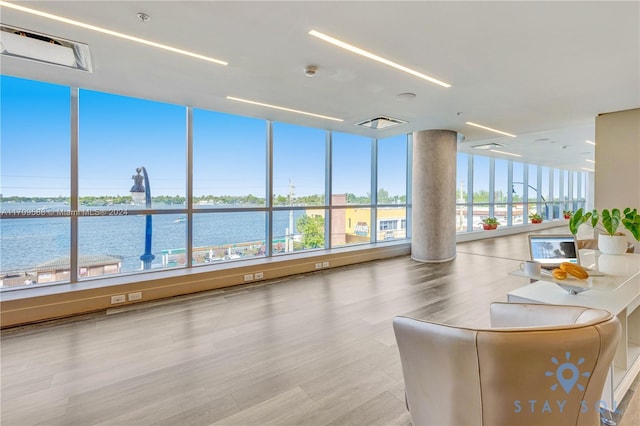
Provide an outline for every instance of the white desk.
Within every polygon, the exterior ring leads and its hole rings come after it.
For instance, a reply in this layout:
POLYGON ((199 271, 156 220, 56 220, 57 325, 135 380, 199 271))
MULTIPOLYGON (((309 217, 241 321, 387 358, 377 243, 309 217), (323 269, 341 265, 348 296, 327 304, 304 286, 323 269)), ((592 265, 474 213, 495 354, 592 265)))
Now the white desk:
POLYGON ((566 283, 589 289, 574 295, 559 286, 557 282, 547 281, 547 278, 527 277, 517 272, 513 274, 532 279, 532 283, 508 293, 508 301, 515 303, 536 303, 562 305, 576 305, 608 310, 618 317, 622 325, 622 334, 603 394, 603 400, 609 409, 615 408, 622 399, 635 378, 640 372, 640 254, 626 254, 614 256, 603 255, 593 250, 581 250, 580 255, 584 265, 608 274, 602 277, 591 277, 581 283, 572 281, 566 283))

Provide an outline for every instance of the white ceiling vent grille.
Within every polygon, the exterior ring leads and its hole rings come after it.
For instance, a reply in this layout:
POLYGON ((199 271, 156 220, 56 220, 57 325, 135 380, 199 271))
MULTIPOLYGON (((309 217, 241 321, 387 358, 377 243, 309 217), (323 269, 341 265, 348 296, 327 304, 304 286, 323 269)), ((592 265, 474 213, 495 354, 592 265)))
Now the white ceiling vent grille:
POLYGON ((88 45, 23 29, 2 24, 0 24, 0 54, 13 57, 62 66, 85 71, 92 72, 92 66, 89 49, 88 45))
POLYGON ((376 129, 382 129, 404 124, 408 122, 403 120, 387 117, 381 116, 372 119, 366 120, 362 122, 356 124, 356 125, 369 128, 376 129))
POLYGON ((478 145, 472 146, 472 148, 482 150, 489 150, 491 149, 504 147, 505 145, 497 143, 495 143, 491 142, 493 143, 489 143, 478 145))

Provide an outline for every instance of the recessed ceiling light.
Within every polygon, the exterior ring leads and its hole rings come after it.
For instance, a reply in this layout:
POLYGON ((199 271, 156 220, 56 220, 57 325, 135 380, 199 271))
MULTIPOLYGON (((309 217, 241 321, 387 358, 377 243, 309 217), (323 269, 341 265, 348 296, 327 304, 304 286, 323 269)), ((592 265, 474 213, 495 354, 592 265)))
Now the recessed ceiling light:
POLYGON ((392 67, 444 87, 449 88, 451 85, 429 76, 391 61, 376 55, 372 53, 347 43, 314 30, 310 30, 308 34, 351 52, 368 58, 392 67))
POLYGON ((67 18, 45 12, 6 2, 0 0, 0 6, 6 7, 23 12, 53 20, 75 26, 87 29, 105 34, 124 39, 146 45, 173 52, 222 65, 229 65, 224 61, 166 45, 104 28, 81 22, 67 18))
POLYGON ((328 116, 312 113, 280 106, 249 100, 230 96, 226 96, 226 99, 237 101, 250 104, 271 108, 285 111, 290 112, 316 117, 341 122, 345 120, 341 119, 328 116))
POLYGON ((590 159, 586 159, 586 161, 591 163, 595 164, 595 161, 590 159))
POLYGON ((595 172, 594 171, 593 169, 585 168, 587 167, 582 167, 583 170, 591 172, 595 172))
POLYGON ((505 135, 511 137, 517 137, 516 135, 505 132, 488 127, 478 124, 471 122, 466 122, 466 124, 481 128, 487 130, 497 133, 505 135))
POLYGON ((595 142, 589 140, 585 140, 585 142, 592 145, 596 145, 595 142))
POLYGON ((501 151, 500 150, 490 149, 491 152, 493 152, 506 155, 518 157, 520 157, 522 156, 518 154, 501 151))

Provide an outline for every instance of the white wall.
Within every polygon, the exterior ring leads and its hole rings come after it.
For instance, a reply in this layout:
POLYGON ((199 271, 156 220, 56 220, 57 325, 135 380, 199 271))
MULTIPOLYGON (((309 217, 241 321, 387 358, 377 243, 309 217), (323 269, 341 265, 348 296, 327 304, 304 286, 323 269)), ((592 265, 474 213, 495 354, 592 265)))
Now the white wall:
MULTIPOLYGON (((595 176, 595 208, 599 210, 604 209, 632 207, 640 209, 640 109, 633 109, 624 111, 601 114, 596 119, 595 176)), ((640 244, 636 241, 636 253, 640 252, 640 244)), ((631 241, 634 237, 629 237, 631 241)))

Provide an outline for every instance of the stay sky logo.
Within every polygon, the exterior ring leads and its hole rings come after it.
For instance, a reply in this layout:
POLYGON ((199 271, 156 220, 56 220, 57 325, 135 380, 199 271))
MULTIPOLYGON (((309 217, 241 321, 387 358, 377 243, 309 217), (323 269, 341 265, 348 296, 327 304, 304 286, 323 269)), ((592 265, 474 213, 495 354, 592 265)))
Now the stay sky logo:
POLYGON ((576 364, 570 362, 571 355, 570 351, 565 353, 566 362, 560 364, 556 357, 551 358, 552 363, 558 366, 555 372, 549 371, 545 372, 545 376, 549 377, 555 375, 557 379, 558 383, 554 383, 550 389, 555 391, 558 387, 559 384, 568 395, 576 384, 579 391, 584 391, 584 386, 578 382, 580 376, 588 377, 592 374, 587 371, 580 374, 578 366, 584 364, 584 358, 579 358, 576 364))
MULTIPOLYGON (((571 352, 565 352, 564 359, 561 358, 551 357, 551 361, 554 366, 557 366, 554 371, 546 371, 544 375, 555 379, 553 384, 549 387, 553 392, 562 389, 567 395, 575 388, 582 392, 586 388, 580 381, 581 378, 587 378, 591 376, 591 372, 587 371, 580 372, 580 367, 585 363, 585 359, 581 357, 574 363, 571 359, 571 352)), ((561 397, 562 393, 560 392, 559 398, 554 401, 545 400, 541 401, 533 399, 526 401, 514 400, 514 412, 547 413, 558 411, 562 413, 567 401, 561 397), (526 409, 528 404, 528 410, 526 409)), ((585 412, 588 408, 586 401, 581 401, 581 412, 585 412)))

